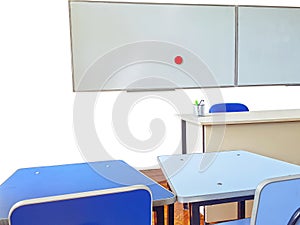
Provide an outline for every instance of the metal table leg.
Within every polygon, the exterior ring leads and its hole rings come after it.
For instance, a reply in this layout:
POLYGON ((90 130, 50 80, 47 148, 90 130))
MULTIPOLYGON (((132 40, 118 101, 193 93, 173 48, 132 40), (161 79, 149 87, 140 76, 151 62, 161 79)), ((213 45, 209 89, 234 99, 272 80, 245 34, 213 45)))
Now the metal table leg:
POLYGON ((242 219, 245 218, 245 201, 239 201, 238 204, 238 219, 242 219))
POLYGON ((200 205, 196 203, 191 203, 190 206, 190 219, 191 225, 200 225, 200 214, 199 209, 200 205))
POLYGON ((152 209, 156 212, 157 225, 164 225, 164 206, 157 206, 152 209))
POLYGON ((168 204, 168 225, 174 225, 174 204, 170 204, 169 206, 168 204))
MULTIPOLYGON (((186 138, 187 140, 186 133, 186 122, 185 120, 181 120, 182 138, 182 154, 186 154, 187 152, 187 147, 186 138)), ((186 210, 188 210, 189 209, 188 204, 184 203, 183 205, 183 209, 186 210)))

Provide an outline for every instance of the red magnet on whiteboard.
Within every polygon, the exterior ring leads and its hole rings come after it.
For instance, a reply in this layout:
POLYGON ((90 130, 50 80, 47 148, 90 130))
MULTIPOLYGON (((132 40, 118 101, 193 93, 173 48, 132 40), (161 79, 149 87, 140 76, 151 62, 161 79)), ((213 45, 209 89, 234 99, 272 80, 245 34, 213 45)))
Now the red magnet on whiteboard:
POLYGON ((176 56, 174 60, 176 64, 180 65, 181 63, 182 65, 183 60, 184 59, 180 56, 176 56))

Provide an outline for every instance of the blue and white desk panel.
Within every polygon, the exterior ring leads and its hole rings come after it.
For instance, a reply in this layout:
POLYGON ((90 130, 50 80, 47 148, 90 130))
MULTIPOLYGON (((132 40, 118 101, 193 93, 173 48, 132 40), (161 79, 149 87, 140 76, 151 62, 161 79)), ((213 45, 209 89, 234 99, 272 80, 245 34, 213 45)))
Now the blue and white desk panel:
POLYGON ((21 200, 74 193, 81 192, 121 187, 142 184, 148 186, 151 190, 153 201, 153 208, 157 213, 157 219, 160 224, 164 224, 164 205, 168 205, 169 213, 169 225, 174 223, 174 203, 177 197, 171 192, 138 171, 123 161, 119 160, 112 160, 106 161, 86 163, 39 167, 19 169, 7 179, 4 183, 0 185, 0 218, 7 218, 10 210, 13 205, 21 200))
MULTIPOLYGON (((163 172, 171 188, 177 196, 177 200, 182 203, 190 203, 191 209, 191 225, 199 225, 200 220, 199 211, 199 207, 208 205, 219 204, 229 202, 241 202, 254 198, 255 189, 260 182, 268 178, 289 175, 300 174, 300 166, 288 163, 245 151, 226 151, 224 152, 218 152, 187 154, 179 155, 159 156, 158 159, 163 172)), ((244 217, 244 203, 240 208, 239 217, 244 217)))

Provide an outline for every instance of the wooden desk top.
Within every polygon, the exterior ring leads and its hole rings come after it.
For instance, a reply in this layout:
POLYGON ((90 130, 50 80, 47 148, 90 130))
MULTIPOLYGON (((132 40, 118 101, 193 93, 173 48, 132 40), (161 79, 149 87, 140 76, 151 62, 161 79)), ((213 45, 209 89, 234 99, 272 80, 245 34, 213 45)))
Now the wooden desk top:
POLYGON ((239 112, 217 113, 210 113, 202 117, 198 117, 192 114, 182 114, 178 115, 180 119, 194 124, 203 125, 213 125, 234 124, 238 124, 261 123, 284 122, 300 121, 300 109, 288 109, 286 110, 271 110, 259 111, 239 112))

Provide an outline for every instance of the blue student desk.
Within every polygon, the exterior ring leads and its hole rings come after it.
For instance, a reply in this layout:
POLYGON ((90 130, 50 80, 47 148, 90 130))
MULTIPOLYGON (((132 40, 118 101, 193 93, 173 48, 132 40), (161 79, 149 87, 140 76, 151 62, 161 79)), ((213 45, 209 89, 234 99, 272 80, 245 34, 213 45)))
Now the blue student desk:
MULTIPOLYGON (((158 159, 163 172, 166 177, 171 188, 177 194, 177 200, 182 203, 190 203, 191 217, 191 225, 200 225, 199 207, 230 202, 240 202, 239 209, 239 217, 242 218, 245 216, 245 200, 253 199, 256 187, 263 180, 270 178, 288 175, 300 174, 300 166, 292 164, 244 151, 226 151, 224 152, 215 152, 194 154, 190 154, 163 156, 159 156, 158 159)), ((277 201, 274 198, 274 203, 277 201)))
POLYGON ((0 218, 7 218, 11 207, 19 201, 27 199, 59 195, 96 190, 121 187, 134 185, 143 184, 149 187, 151 191, 153 200, 153 210, 156 211, 158 224, 164 224, 164 205, 168 205, 169 215, 168 221, 169 225, 174 224, 174 202, 177 200, 174 194, 158 184, 121 160, 113 160, 111 161, 106 161, 87 163, 40 167, 19 169, 6 180, 0 187, 0 218))

